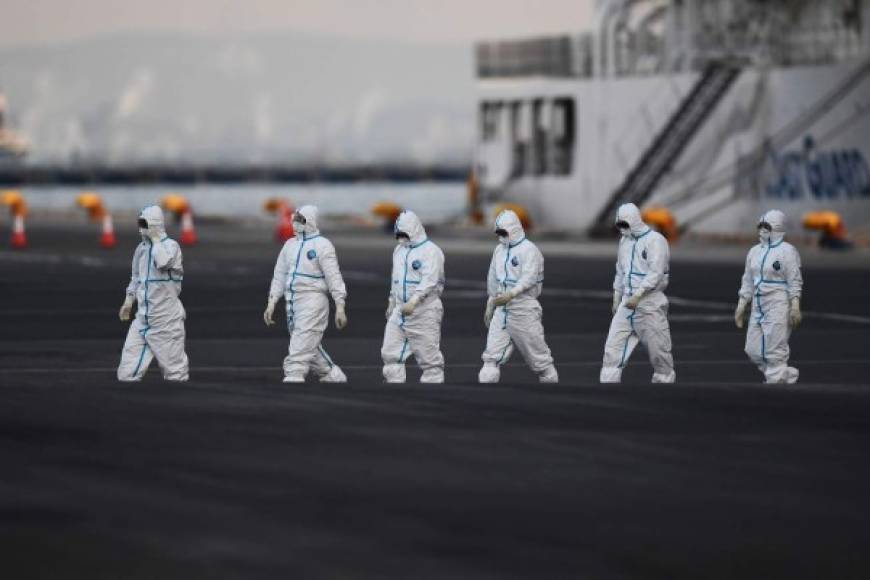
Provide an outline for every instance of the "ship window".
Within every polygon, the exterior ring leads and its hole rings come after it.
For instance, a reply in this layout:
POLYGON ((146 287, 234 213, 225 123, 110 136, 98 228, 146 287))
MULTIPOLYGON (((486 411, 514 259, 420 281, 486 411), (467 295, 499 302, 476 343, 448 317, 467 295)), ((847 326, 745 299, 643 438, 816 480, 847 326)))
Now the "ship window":
POLYGON ((529 108, 528 104, 517 101, 510 104, 510 114, 512 149, 512 169, 511 173, 514 178, 523 175, 527 171, 530 146, 531 132, 529 108))
POLYGON ((497 137, 499 130, 499 122, 502 108, 502 104, 497 102, 485 102, 481 104, 480 117, 481 126, 480 128, 482 141, 490 141, 497 137))
POLYGON ((551 144, 549 166, 550 173, 557 175, 569 175, 572 170, 572 164, 575 140, 575 104, 572 98, 558 98, 553 103, 551 122, 551 144))
POLYGON ((550 109, 549 104, 542 99, 537 99, 532 102, 532 117, 533 121, 532 126, 533 130, 532 139, 533 146, 532 173, 535 175, 542 175, 546 173, 547 169, 547 145, 549 125, 550 120, 549 115, 550 109))

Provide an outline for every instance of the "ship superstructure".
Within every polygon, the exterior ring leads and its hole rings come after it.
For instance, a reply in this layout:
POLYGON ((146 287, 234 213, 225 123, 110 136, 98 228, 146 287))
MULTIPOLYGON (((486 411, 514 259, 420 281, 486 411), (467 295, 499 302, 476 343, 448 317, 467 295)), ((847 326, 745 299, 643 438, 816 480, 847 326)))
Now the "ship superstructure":
POLYGON ((669 207, 681 224, 702 231, 730 233, 742 227, 765 207, 780 206, 795 220, 806 210, 820 208, 839 210, 853 229, 870 227, 870 0, 616 0, 598 2, 594 30, 578 34, 536 39, 484 42, 477 45, 479 133, 474 170, 484 198, 490 203, 508 201, 523 205, 540 228, 582 233, 608 230, 615 208, 625 201, 669 207))

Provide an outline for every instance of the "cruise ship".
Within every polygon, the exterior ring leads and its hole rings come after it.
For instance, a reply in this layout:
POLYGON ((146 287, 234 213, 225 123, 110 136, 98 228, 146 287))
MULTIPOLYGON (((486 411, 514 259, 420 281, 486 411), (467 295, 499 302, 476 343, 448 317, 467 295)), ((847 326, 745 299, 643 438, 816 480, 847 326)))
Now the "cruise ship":
POLYGON ((597 2, 593 29, 577 34, 543 38, 479 42, 476 47, 478 134, 475 146, 474 174, 484 206, 508 202, 522 206, 538 229, 584 234, 610 232, 616 207, 625 202, 668 208, 683 231, 728 235, 749 229, 765 208, 782 208, 795 228, 806 211, 822 209, 840 212, 849 230, 870 231, 870 0, 604 0, 597 2))

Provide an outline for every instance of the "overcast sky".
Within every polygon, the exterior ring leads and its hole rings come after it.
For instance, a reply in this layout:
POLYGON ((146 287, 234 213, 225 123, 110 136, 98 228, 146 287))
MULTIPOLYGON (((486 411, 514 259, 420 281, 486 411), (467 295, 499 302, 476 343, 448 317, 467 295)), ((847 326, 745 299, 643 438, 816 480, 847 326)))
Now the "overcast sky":
POLYGON ((129 31, 179 31, 211 34, 265 31, 298 31, 352 37, 397 39, 418 42, 465 42, 480 39, 578 31, 590 27, 594 0, 0 0, 0 45, 44 44, 129 31))

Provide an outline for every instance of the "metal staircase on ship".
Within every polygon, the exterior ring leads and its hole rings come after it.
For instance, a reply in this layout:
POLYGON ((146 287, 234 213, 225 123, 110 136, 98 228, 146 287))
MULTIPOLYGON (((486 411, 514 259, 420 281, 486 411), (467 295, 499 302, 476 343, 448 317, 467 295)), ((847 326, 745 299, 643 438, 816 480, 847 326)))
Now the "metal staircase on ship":
POLYGON ((671 168, 740 74, 740 66, 728 61, 716 61, 708 64, 698 80, 654 139, 600 212, 592 226, 591 234, 603 236, 612 233, 615 213, 620 204, 632 202, 640 206, 651 196, 660 180, 671 168))

